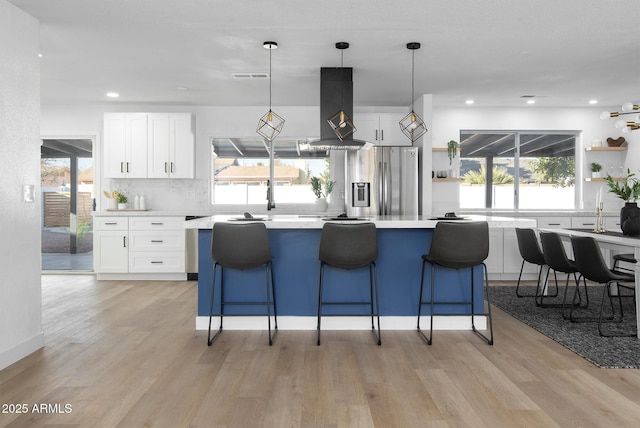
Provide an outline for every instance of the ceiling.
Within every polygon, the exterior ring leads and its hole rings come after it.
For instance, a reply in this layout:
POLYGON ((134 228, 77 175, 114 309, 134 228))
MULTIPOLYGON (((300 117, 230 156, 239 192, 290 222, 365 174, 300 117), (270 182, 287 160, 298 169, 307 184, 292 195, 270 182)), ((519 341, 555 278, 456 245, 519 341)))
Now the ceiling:
POLYGON ((354 68, 354 105, 359 106, 408 106, 411 98, 411 53, 406 48, 406 42, 419 41, 423 47, 415 53, 415 94, 434 93, 434 106, 462 106, 467 98, 475 100, 474 106, 524 106, 523 95, 536 95, 536 106, 586 106, 589 99, 597 99, 600 106, 616 106, 626 101, 638 101, 640 86, 640 38, 635 34, 640 18, 637 0, 498 0, 468 1, 404 0, 330 0, 302 2, 298 0, 244 1, 176 0, 8 0, 40 21, 41 61, 41 95, 43 104, 131 104, 236 106, 269 104, 267 79, 233 79, 231 73, 264 73, 269 71, 268 51, 262 48, 263 41, 274 40, 280 45, 273 53, 273 105, 309 106, 319 104, 320 68, 340 66, 340 53, 334 46, 337 41, 348 41, 352 46, 344 52, 344 66, 354 68), (110 90, 121 94, 115 101, 104 97, 110 90))

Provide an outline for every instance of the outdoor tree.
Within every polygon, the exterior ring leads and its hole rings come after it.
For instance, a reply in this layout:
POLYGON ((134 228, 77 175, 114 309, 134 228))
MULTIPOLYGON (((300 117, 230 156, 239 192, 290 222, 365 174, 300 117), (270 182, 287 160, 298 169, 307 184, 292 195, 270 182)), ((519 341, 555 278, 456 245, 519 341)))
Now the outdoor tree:
POLYGON ((574 157, 543 157, 530 163, 532 170, 537 174, 536 183, 551 184, 555 187, 561 187, 563 188, 575 185, 575 161, 574 157))

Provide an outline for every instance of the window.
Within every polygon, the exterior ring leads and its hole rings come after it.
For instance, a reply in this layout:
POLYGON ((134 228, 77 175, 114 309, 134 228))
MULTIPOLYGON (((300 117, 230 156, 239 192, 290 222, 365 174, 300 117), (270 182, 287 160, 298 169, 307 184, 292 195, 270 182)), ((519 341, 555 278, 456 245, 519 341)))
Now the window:
MULTIPOLYGON (((269 145, 266 140, 259 138, 212 138, 212 205, 259 205, 266 204, 268 187, 271 174, 270 167, 269 145)), ((329 172, 329 151, 308 148, 308 139, 274 139, 275 147, 273 171, 274 185, 274 196, 277 203, 292 203, 313 204, 316 200, 309 183, 311 176, 320 176, 329 172)))
POLYGON ((469 209, 476 208, 515 209, 573 209, 575 205, 575 162, 576 132, 498 131, 461 131, 460 138, 461 167, 460 174, 460 207, 469 209))

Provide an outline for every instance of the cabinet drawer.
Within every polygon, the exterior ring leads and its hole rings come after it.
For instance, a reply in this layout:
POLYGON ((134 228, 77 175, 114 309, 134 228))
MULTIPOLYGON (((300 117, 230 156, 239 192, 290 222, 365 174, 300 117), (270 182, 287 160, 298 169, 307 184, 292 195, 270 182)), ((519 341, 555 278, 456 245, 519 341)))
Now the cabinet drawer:
POLYGON ((185 234, 184 230, 178 231, 162 231, 162 232, 146 230, 137 230, 129 232, 130 244, 129 251, 145 251, 149 252, 158 251, 178 251, 185 252, 185 234))
POLYGON ((165 273, 169 272, 174 273, 185 273, 185 252, 129 252, 129 272, 134 273, 151 273, 158 272, 165 273))
POLYGON ((104 231, 111 230, 128 231, 128 217, 94 217, 94 227, 93 225, 95 231, 104 231))
POLYGON ((130 217, 129 222, 129 226, 131 230, 184 230, 184 217, 130 217))
POLYGON ((595 215, 592 217, 572 217, 571 222, 571 227, 581 229, 596 229, 596 222, 595 215))
POLYGON ((537 228, 571 228, 571 218, 567 217, 537 217, 537 228))
POLYGON ((604 217, 604 226, 606 230, 621 232, 620 218, 619 215, 615 217, 604 217))

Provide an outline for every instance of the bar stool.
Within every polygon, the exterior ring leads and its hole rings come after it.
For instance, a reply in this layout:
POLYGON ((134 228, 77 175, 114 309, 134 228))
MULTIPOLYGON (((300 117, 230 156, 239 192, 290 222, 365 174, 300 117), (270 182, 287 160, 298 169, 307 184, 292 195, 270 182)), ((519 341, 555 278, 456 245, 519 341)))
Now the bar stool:
MULTIPOLYGON (((515 228, 516 235, 520 254, 523 259, 517 284, 516 291, 516 295, 519 297, 536 297, 536 305, 538 305, 537 298, 541 294, 540 285, 542 270, 546 264, 544 256, 539 246, 535 231, 533 229, 515 228), (521 294, 519 291, 520 284, 525 262, 539 266, 538 277, 536 291, 534 294, 521 294)), ((556 284, 556 293, 547 297, 556 297, 558 293, 558 289, 556 284)))
MULTIPOLYGON (((545 262, 549 268, 545 280, 545 284, 548 280, 550 271, 553 270, 556 286, 557 289, 557 272, 565 273, 567 275, 565 285, 563 300, 561 304, 543 304, 544 295, 540 294, 539 306, 544 307, 562 307, 562 315, 564 319, 568 319, 568 315, 565 314, 566 299, 569 286, 569 279, 572 274, 576 284, 576 288, 579 289, 578 272, 578 268, 575 262, 567 257, 564 246, 560 237, 557 233, 551 232, 540 232, 540 236, 545 262)), ((582 302, 582 298, 578 290, 578 298, 579 296, 578 306, 582 308, 587 308, 589 300, 586 282, 583 276, 585 297, 586 301, 584 305, 580 306, 582 302)))
POLYGON ((601 254, 599 245, 595 239, 591 237, 570 236, 576 264, 582 276, 591 281, 604 285, 603 293, 599 315, 597 319, 598 323, 598 331, 600 335, 610 337, 614 336, 635 337, 638 333, 623 333, 605 334, 602 329, 605 300, 608 295, 612 311, 612 316, 607 319, 617 322, 621 322, 623 317, 622 306, 622 298, 635 298, 635 288, 621 283, 634 283, 635 279, 634 275, 612 271, 607 266, 601 254), (611 284, 617 284, 618 289, 616 294, 620 309, 620 320, 615 320, 615 311, 613 303, 613 296, 611 292, 611 284), (633 294, 622 296, 619 289, 626 289, 631 290, 633 294))
POLYGON ((428 254, 423 255, 418 311, 418 317, 417 330, 430 346, 432 342, 433 320, 435 315, 452 315, 450 314, 436 314, 434 310, 436 304, 442 305, 461 304, 470 305, 471 309, 472 330, 482 338, 490 345, 494 344, 490 301, 489 296, 489 284, 487 270, 484 260, 488 257, 489 249, 489 239, 488 222, 477 222, 454 223, 450 222, 438 222, 434 231, 430 249, 428 254), (469 268, 471 275, 471 301, 452 302, 448 301, 442 302, 435 302, 435 274, 437 266, 457 270, 469 268), (474 267, 482 265, 484 271, 487 306, 487 316, 489 324, 490 337, 486 337, 475 328, 474 289, 474 267), (430 304, 430 328, 428 337, 422 332, 420 325, 421 309, 424 304, 430 304), (426 263, 431 264, 431 296, 430 301, 423 301, 424 275, 426 263))
MULTIPOLYGON (((245 305, 266 306, 266 312, 268 323, 269 346, 271 346, 277 331, 277 315, 272 265, 272 257, 269 246, 269 240, 267 230, 263 223, 247 223, 237 224, 218 222, 212 227, 211 257, 215 261, 213 272, 208 333, 208 347, 212 344, 223 330, 224 305, 245 305), (224 269, 248 270, 257 268, 265 266, 265 281, 266 301, 225 301, 224 269), (213 337, 211 337, 211 330, 216 279, 216 272, 219 265, 220 269, 220 327, 213 337), (271 334, 271 309, 273 305, 274 326, 275 332, 271 334)), ((263 314, 250 314, 254 315, 265 315, 263 314)))
MULTIPOLYGON (((337 223, 325 223, 321 233, 319 253, 320 269, 318 304, 317 337, 317 345, 320 345, 321 320, 323 305, 369 305, 372 329, 377 345, 381 345, 377 275, 375 262, 378 256, 377 232, 375 224, 371 223, 345 224, 337 223), (368 268, 369 272, 369 301, 338 301, 334 300, 328 301, 323 301, 324 279, 324 271, 327 266, 334 268, 350 270, 368 268), (374 322, 374 317, 377 317, 377 334, 374 322)), ((324 316, 362 316, 358 314, 339 314, 331 313, 324 316)))

